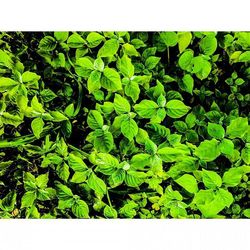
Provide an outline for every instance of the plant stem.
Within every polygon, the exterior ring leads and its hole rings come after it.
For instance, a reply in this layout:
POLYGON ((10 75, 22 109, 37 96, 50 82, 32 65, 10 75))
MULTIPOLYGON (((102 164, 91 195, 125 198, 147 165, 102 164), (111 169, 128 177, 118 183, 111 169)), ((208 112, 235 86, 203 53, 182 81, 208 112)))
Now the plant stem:
POLYGON ((107 195, 106 193, 108 201, 110 207, 113 208, 109 195, 108 188, 107 191, 107 195))

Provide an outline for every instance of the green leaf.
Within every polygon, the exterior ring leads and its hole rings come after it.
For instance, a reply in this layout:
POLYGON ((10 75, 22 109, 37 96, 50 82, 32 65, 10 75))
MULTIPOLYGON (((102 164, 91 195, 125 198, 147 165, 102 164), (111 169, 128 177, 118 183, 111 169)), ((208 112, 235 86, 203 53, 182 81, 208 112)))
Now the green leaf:
POLYGON ((167 115, 171 117, 172 118, 179 118, 187 114, 187 113, 190 109, 190 107, 185 105, 182 101, 178 100, 170 100, 166 105, 167 111, 167 115))
POLYGON ((136 102, 138 100, 140 92, 140 89, 138 83, 132 80, 128 82, 125 86, 125 94, 130 97, 131 97, 134 102, 136 102))
POLYGON ((246 164, 250 165, 250 146, 246 146, 246 147, 242 149, 241 153, 241 157, 246 164))
POLYGON ((10 55, 8 55, 10 54, 2 50, 0 50, 0 65, 2 64, 4 66, 10 69, 12 69, 14 64, 14 63, 10 55))
POLYGON ((104 37, 100 34, 96 32, 90 32, 87 37, 88 46, 91 48, 97 47, 104 39, 104 37))
POLYGON ((245 51, 247 52, 243 52, 242 54, 240 54, 238 61, 241 62, 250 62, 250 51, 245 51))
POLYGON ((46 174, 42 174, 37 177, 36 178, 36 184, 39 188, 43 189, 47 187, 47 184, 49 180, 49 175, 47 172, 46 174))
POLYGON ((178 32, 178 42, 179 52, 182 53, 189 45, 192 39, 192 35, 191 32, 178 32))
POLYGON ((86 42, 85 41, 79 34, 75 33, 71 35, 70 35, 67 41, 68 46, 71 48, 83 48, 83 46, 84 46, 86 42))
POLYGON ((54 37, 55 37, 57 41, 61 42, 65 42, 67 40, 69 33, 70 32, 54 32, 54 37))
POLYGON ((181 84, 181 88, 185 91, 191 94, 193 93, 194 81, 193 77, 189 74, 185 74, 183 78, 182 79, 183 83, 183 87, 181 84))
POLYGON ((174 181, 177 183, 190 193, 194 193, 198 192, 198 187, 196 179, 191 175, 187 174, 185 174, 176 180, 174 181))
POLYGON ((106 205, 104 209, 104 216, 107 218, 115 218, 113 219, 117 218, 117 211, 113 208, 107 205, 106 205))
POLYGON ((181 149, 168 147, 164 147, 158 150, 158 154, 163 161, 166 162, 174 162, 179 160, 185 157, 185 156, 190 153, 181 149))
POLYGON ((127 77, 131 78, 134 74, 134 67, 132 63, 131 64, 131 60, 125 53, 122 58, 117 60, 117 66, 122 74, 126 77, 127 77))
POLYGON ((29 191, 27 192, 23 195, 23 196, 21 200, 21 208, 25 208, 30 207, 33 205, 36 198, 36 193, 33 191, 29 191))
POLYGON ((58 198, 64 200, 68 200, 72 198, 73 196, 73 194, 70 188, 69 188, 65 185, 61 184, 61 183, 56 181, 55 184, 58 198))
POLYGON ((244 172, 243 168, 239 167, 235 167, 231 168, 223 174, 223 179, 222 179, 225 186, 230 187, 234 187, 240 184, 241 180, 243 176, 244 172))
POLYGON ((121 80, 120 77, 119 73, 115 70, 110 68, 105 68, 103 72, 104 75, 103 76, 101 79, 101 83, 102 87, 103 87, 109 91, 114 91, 121 90, 122 88, 121 80))
POLYGON ((226 133, 230 138, 242 138, 246 132, 248 128, 248 119, 246 118, 238 117, 238 118, 231 120, 230 124, 231 125, 227 126, 226 133))
POLYGON ((161 31, 160 36, 162 40, 165 44, 166 46, 171 47, 175 46, 176 45, 178 41, 178 37, 176 33, 174 32, 162 32, 161 31))
POLYGON ((36 118, 32 121, 31 126, 33 132, 36 137, 37 138, 39 139, 40 138, 40 134, 42 133, 44 125, 44 123, 42 119, 43 118, 38 118, 40 117, 36 118))
POLYGON ((220 148, 221 153, 225 154, 226 155, 232 156, 234 151, 234 144, 231 140, 227 139, 224 138, 221 142, 219 146, 220 148))
POLYGON ((147 69, 151 70, 155 68, 159 62, 161 58, 160 57, 150 56, 146 59, 145 65, 147 69))
POLYGON ((96 174, 92 172, 89 177, 88 182, 87 180, 88 185, 91 189, 95 191, 95 192, 98 196, 103 197, 105 193, 106 195, 107 189, 105 182, 103 180, 96 176, 96 174))
POLYGON ((131 118, 129 116, 129 118, 123 121, 121 125, 121 131, 123 135, 129 139, 129 141, 133 140, 133 138, 137 135, 138 131, 138 127, 136 122, 131 118))
POLYGON ((214 171, 210 171, 203 169, 202 172, 202 180, 206 188, 211 189, 215 189, 216 187, 220 187, 222 184, 222 180, 220 176, 215 172, 214 171))
POLYGON ((72 211, 74 215, 78 218, 89 218, 89 209, 87 203, 82 200, 79 200, 75 201, 75 202, 72 207, 72 211))
POLYGON ((14 209, 16 202, 17 195, 16 191, 10 191, 2 200, 0 203, 0 207, 4 210, 10 212, 12 212, 14 209))
POLYGON ((225 134, 225 130, 224 129, 220 124, 212 123, 209 122, 207 128, 208 134, 212 137, 216 138, 217 139, 221 139, 223 138, 225 134))
POLYGON ((202 160, 207 161, 205 162, 210 162, 216 159, 220 154, 219 142, 215 139, 211 139, 213 140, 204 140, 204 141, 200 143, 199 147, 195 150, 195 155, 196 155, 202 160))
POLYGON ((74 171, 79 172, 83 172, 87 170, 88 168, 86 164, 85 164, 81 158, 71 153, 70 152, 68 159, 68 163, 69 165, 74 171))
POLYGON ((248 218, 250 218, 250 209, 245 209, 243 212, 244 216, 248 218))
POLYGON ((140 103, 135 105, 134 108, 137 113, 143 118, 152 118, 156 113, 157 112, 158 106, 154 101, 148 100, 142 100, 140 103))
POLYGON ((63 163, 57 166, 56 171, 56 172, 60 179, 66 182, 67 182, 70 174, 69 167, 64 161, 63 163))
POLYGON ((194 53, 192 50, 188 50, 184 52, 180 57, 178 61, 178 63, 181 69, 184 70, 190 70, 191 72, 191 65, 194 53))
POLYGON ((40 40, 39 45, 39 49, 46 51, 51 51, 55 49, 57 45, 56 41, 53 37, 49 36, 46 36, 40 40))
POLYGON ((7 112, 3 112, 5 113, 2 113, 1 118, 3 124, 7 124, 12 125, 16 127, 18 127, 23 121, 18 115, 14 115, 7 112))
POLYGON ((117 53, 119 47, 119 43, 118 40, 114 39, 109 39, 111 40, 107 40, 104 44, 99 50, 98 53, 98 57, 111 57, 117 53))
POLYGON ((110 152, 113 148, 114 146, 114 142, 112 134, 110 132, 106 131, 105 132, 103 131, 95 138, 94 142, 94 146, 96 149, 98 151, 106 153, 110 152))
POLYGON ((100 112, 96 110, 91 110, 88 115, 87 119, 87 123, 90 128, 94 130, 100 128, 102 128, 103 124, 103 118, 100 112))
POLYGON ((135 47, 132 45, 127 43, 123 45, 124 53, 128 55, 129 56, 138 56, 139 54, 135 47))
POLYGON ((118 160, 113 156, 109 154, 103 153, 98 153, 96 157, 96 164, 98 165, 97 170, 102 173, 106 175, 110 175, 118 168, 119 164, 118 160))
POLYGON ((1 77, 0 80, 0 92, 2 92, 10 90, 16 86, 20 85, 19 84, 19 83, 9 78, 3 77, 1 77))
POLYGON ((114 108, 116 112, 118 115, 126 113, 129 113, 131 108, 129 102, 125 98, 118 94, 115 94, 114 103, 114 108))
POLYGON ((214 54, 215 50, 216 52, 217 46, 217 41, 216 37, 215 37, 211 35, 212 36, 205 36, 200 42, 200 47, 202 51, 205 55, 210 55, 214 54))
POLYGON ((74 183, 80 184, 81 183, 85 182, 88 176, 89 172, 90 171, 86 171, 82 172, 75 172, 70 181, 74 183))

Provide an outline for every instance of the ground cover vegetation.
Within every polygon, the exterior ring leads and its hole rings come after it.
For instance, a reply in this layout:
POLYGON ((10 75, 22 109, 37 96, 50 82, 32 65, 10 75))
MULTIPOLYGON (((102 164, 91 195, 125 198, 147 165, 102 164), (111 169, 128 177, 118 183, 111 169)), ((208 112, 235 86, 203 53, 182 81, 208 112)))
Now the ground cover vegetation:
POLYGON ((249 121, 250 99, 249 83, 250 77, 250 33, 246 32, 24 32, 0 32, 0 218, 250 218, 250 130, 249 121))

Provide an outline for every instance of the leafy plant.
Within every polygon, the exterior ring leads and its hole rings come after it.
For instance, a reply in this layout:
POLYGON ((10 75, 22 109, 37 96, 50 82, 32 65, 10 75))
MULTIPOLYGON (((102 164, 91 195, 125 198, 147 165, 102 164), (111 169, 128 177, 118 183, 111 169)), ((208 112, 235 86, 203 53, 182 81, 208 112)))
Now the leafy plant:
POLYGON ((250 156, 249 95, 250 64, 250 32, 46 32, 40 33, 0 32, 0 218, 250 218, 249 190, 250 156))

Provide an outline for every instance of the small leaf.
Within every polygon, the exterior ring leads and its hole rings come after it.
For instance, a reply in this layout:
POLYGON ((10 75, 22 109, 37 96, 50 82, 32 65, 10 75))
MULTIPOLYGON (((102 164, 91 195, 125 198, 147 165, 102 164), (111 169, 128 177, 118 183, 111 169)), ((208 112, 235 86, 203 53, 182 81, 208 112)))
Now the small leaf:
POLYGON ((21 203, 21 208, 31 207, 33 204, 36 198, 36 193, 33 191, 29 191, 25 193, 22 198, 21 203))
POLYGON ((121 125, 121 131, 123 135, 129 139, 129 141, 133 140, 133 138, 137 135, 138 131, 138 127, 136 122, 133 119, 129 118, 125 120, 124 120, 121 125))
POLYGON ((102 128, 103 124, 103 118, 100 112, 96 110, 91 110, 88 115, 87 119, 87 123, 90 128, 94 130, 100 128, 102 128))
POLYGON ((36 118, 32 121, 31 126, 33 132, 36 137, 37 138, 39 139, 40 138, 40 134, 42 133, 44 125, 44 123, 42 119, 38 117, 39 118, 36 118))
POLYGON ((178 100, 170 100, 166 105, 167 111, 167 115, 171 117, 172 118, 179 118, 187 114, 190 109, 190 107, 185 105, 182 101, 178 100))
POLYGON ((89 209, 87 203, 82 200, 79 200, 75 201, 75 202, 72 207, 72 211, 74 215, 78 218, 89 218, 89 209))
POLYGON ((40 40, 39 45, 39 49, 41 49, 45 51, 51 51, 55 49, 57 44, 56 45, 56 41, 53 37, 49 36, 46 36, 40 40))
POLYGON ((222 181, 220 176, 215 172, 214 171, 210 171, 203 169, 202 172, 202 178, 203 182, 206 187, 206 188, 211 189, 215 189, 216 187, 220 187, 222 185, 222 181))
POLYGON ((174 181, 177 183, 189 192, 191 193, 195 193, 198 192, 198 187, 196 179, 191 175, 187 174, 185 174, 176 180, 174 181))
POLYGON ((227 126, 226 134, 231 138, 242 138, 246 132, 248 127, 248 119, 246 118, 239 117, 231 121, 229 126, 227 126))
POLYGON ((225 130, 224 129, 220 124, 212 123, 209 122, 207 128, 208 134, 212 137, 216 138, 217 139, 221 139, 223 138, 225 134, 225 130))
POLYGON ((107 40, 104 44, 99 50, 98 53, 98 57, 110 57, 114 55, 115 55, 118 50, 119 46, 119 44, 118 40, 114 39, 109 39, 111 40, 107 40))
POLYGON ((131 108, 129 102, 123 97, 118 94, 115 94, 114 103, 114 108, 117 114, 120 115, 120 114, 129 113, 131 108))
POLYGON ((114 91, 121 90, 122 88, 122 86, 120 76, 116 70, 109 68, 105 68, 103 72, 104 75, 103 76, 101 79, 101 85, 106 89, 110 91, 114 91))
POLYGON ((107 188, 105 182, 101 179, 95 175, 96 174, 92 172, 88 180, 88 186, 95 191, 95 192, 98 196, 103 197, 104 193, 105 195, 106 193, 107 188))

